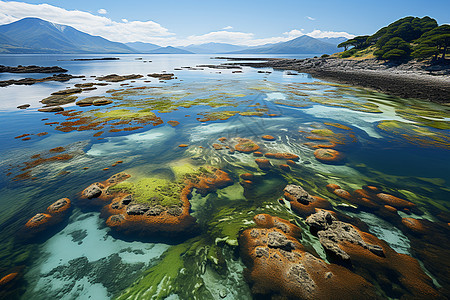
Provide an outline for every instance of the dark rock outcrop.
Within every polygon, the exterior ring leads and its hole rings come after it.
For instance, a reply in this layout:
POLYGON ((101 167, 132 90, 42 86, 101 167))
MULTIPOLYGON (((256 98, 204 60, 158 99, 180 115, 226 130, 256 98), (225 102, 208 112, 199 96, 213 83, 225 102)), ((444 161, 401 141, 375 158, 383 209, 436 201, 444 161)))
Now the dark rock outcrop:
POLYGON ((103 190, 105 187, 104 185, 98 182, 90 185, 85 189, 82 192, 82 197, 89 199, 96 198, 100 196, 102 194, 103 190))
POLYGON ((284 195, 287 200, 292 201, 296 201, 303 204, 308 204, 314 201, 314 198, 310 195, 300 186, 290 184, 292 185, 287 185, 284 189, 284 195))
POLYGON ((24 66, 18 65, 20 66, 15 67, 0 65, 0 73, 62 73, 67 72, 67 70, 63 68, 57 66, 47 67, 38 66, 34 65, 24 66))
POLYGON ((373 253, 379 256, 384 256, 383 249, 379 246, 366 243, 355 228, 350 224, 339 221, 332 216, 330 212, 321 209, 320 211, 310 216, 306 219, 306 223, 315 229, 320 242, 325 249, 340 259, 345 260, 349 260, 350 256, 339 247, 339 243, 348 242, 362 247, 369 250, 373 253))
POLYGON ((356 294, 365 299, 377 299, 373 286, 361 277, 342 267, 334 264, 329 264, 307 252, 297 239, 300 228, 285 220, 265 214, 254 216, 257 227, 247 229, 240 234, 239 243, 242 258, 247 268, 244 273, 251 286, 251 290, 256 299, 354 299, 356 294), (276 224, 284 224, 284 230, 280 229, 276 224))
POLYGON ((74 78, 82 78, 85 76, 75 76, 68 74, 56 74, 50 77, 40 78, 42 79, 27 78, 15 80, 13 79, 4 81, 0 81, 0 87, 5 87, 11 85, 31 85, 37 83, 49 81, 53 81, 64 82, 74 78))
POLYGON ((143 76, 138 74, 124 75, 111 74, 101 77, 97 77, 96 80, 110 82, 119 82, 127 80, 138 79, 143 77, 143 76))

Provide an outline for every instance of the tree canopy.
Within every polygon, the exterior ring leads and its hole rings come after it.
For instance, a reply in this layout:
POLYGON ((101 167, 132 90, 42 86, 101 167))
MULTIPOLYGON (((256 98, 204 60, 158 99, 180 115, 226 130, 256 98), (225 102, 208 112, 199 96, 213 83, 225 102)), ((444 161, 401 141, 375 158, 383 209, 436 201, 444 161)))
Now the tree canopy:
POLYGON ((375 34, 368 36, 359 36, 348 40, 338 45, 338 47, 343 47, 345 51, 342 56, 348 57, 359 51, 374 45, 376 49, 374 54, 378 59, 391 60, 408 59, 412 57, 419 59, 425 59, 433 56, 436 60, 440 54, 443 60, 450 47, 450 25, 443 25, 439 26, 436 20, 427 16, 422 18, 409 16, 398 20, 378 30, 375 34))
POLYGON ((445 60, 445 54, 449 52, 450 40, 450 25, 442 25, 425 33, 416 41, 417 45, 414 47, 414 51, 412 54, 413 57, 420 59, 426 58, 434 55, 434 59, 438 59, 439 54, 442 54, 441 58, 445 60))

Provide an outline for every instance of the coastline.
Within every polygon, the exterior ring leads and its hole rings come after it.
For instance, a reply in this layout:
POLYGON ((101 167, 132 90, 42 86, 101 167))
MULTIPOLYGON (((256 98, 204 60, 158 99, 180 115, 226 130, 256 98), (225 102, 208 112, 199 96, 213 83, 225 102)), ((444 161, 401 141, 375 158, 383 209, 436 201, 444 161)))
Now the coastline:
POLYGON ((403 98, 409 98, 420 99, 443 104, 450 104, 450 63, 438 65, 431 65, 423 63, 413 62, 398 65, 381 62, 374 59, 358 60, 353 60, 333 58, 284 59, 276 59, 272 58, 268 59, 260 58, 258 63, 255 58, 240 58, 218 57, 216 59, 226 59, 230 61, 243 61, 229 64, 243 66, 248 66, 258 68, 272 68, 278 70, 290 70, 310 74, 316 78, 334 82, 348 84, 371 89, 391 95, 403 98))

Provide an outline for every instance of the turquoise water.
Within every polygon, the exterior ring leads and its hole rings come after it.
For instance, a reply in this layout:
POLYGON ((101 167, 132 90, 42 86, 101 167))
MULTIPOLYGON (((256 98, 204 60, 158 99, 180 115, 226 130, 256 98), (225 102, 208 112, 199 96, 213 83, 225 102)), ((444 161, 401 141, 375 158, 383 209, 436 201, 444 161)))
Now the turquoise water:
MULTIPOLYGON (((398 98, 358 88, 324 82, 306 74, 290 75, 286 72, 261 69, 271 73, 258 73, 259 69, 243 68, 239 74, 233 69, 194 68, 198 65, 224 63, 204 55, 117 55, 118 61, 69 61, 73 58, 104 56, 62 55, 2 55, 0 64, 58 66, 68 69, 69 74, 87 76, 62 83, 48 82, 25 86, 0 87, 0 203, 1 277, 14 272, 19 273, 1 296, 28 299, 46 299, 53 297, 64 299, 106 299, 136 295, 159 298, 184 299, 193 295, 199 299, 251 299, 251 291, 243 276, 244 265, 240 259, 237 238, 239 231, 254 225, 252 218, 256 213, 267 213, 295 221, 307 232, 307 227, 297 215, 278 201, 286 183, 300 183, 311 194, 328 199, 336 210, 358 217, 368 225, 369 231, 385 241, 396 251, 421 259, 408 235, 402 232, 397 223, 383 220, 373 212, 329 193, 324 186, 334 183, 349 191, 372 185, 417 205, 419 212, 398 212, 401 216, 428 220, 438 224, 448 223, 450 191, 449 187, 450 111, 449 106, 398 98), (94 182, 102 181, 119 172, 129 173, 131 182, 154 177, 174 181, 179 168, 188 165, 217 167, 227 172, 233 181, 232 185, 204 195, 193 193, 190 213, 200 228, 192 235, 179 237, 143 236, 113 232, 105 223, 101 207, 87 206, 78 201, 82 190, 94 182), (42 106, 39 101, 54 92, 79 83, 97 82, 93 76, 143 74, 143 78, 113 83, 77 94, 78 100, 93 96, 105 96, 115 102, 107 106, 79 107, 73 103, 64 105, 66 114, 45 113, 36 111, 42 106), (262 152, 288 152, 299 156, 299 160, 289 173, 277 167, 286 161, 271 159, 273 166, 269 172, 259 169, 252 154, 214 150, 211 145, 221 139, 249 138, 261 147, 262 152), (73 209, 64 221, 45 233, 30 237, 24 228, 25 223, 37 213, 44 212, 50 204, 63 197, 71 199, 73 209), (319 144, 331 144, 346 157, 343 161, 331 164, 320 162, 313 154, 319 144), (246 191, 239 182, 242 172, 258 175, 260 180, 252 191, 246 191), (49 150, 62 146, 69 159, 46 160, 33 164, 38 154, 42 159, 56 156, 49 150), (177 78, 163 82, 146 74, 172 71, 177 78), (80 126, 88 125, 98 120, 102 122, 103 129, 80 130, 80 126), (275 137, 274 142, 260 139, 265 133, 275 137), (27 102, 31 107, 20 111, 17 106, 27 102), (153 112, 162 122, 146 119, 153 112), (168 124, 169 119, 181 123, 174 127, 168 124), (83 124, 65 124, 79 120, 84 117, 83 124), (14 138, 24 134, 31 139, 14 138)), ((438 285, 445 285, 445 274, 433 269, 434 264, 425 258, 422 266, 438 285)), ((302 242, 325 260, 326 255, 316 237, 311 235, 302 242)), ((0 80, 45 77, 49 74, 3 74, 0 80)))

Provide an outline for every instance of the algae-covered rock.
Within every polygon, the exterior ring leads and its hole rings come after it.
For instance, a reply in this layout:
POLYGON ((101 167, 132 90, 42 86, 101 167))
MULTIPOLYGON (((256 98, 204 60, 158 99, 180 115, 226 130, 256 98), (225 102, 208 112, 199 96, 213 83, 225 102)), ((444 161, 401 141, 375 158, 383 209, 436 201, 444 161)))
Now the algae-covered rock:
POLYGON ((352 299, 356 293, 363 298, 377 298, 373 286, 363 278, 340 266, 327 263, 305 251, 304 246, 297 241, 299 228, 285 220, 267 215, 256 215, 254 219, 258 227, 247 229, 240 234, 239 243, 242 258, 248 269, 246 273, 251 285, 253 294, 255 298, 271 297, 283 299, 352 299), (285 226, 280 228, 275 224, 282 224, 285 226))

